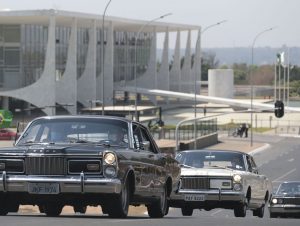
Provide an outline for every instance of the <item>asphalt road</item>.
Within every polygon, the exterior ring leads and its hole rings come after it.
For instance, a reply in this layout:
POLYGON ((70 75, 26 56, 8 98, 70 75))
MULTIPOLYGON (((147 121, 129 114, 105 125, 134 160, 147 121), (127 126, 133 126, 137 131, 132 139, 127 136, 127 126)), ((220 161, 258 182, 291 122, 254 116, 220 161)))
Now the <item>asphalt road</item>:
MULTIPOLYGON (((231 210, 216 209, 209 211, 204 211, 194 210, 193 217, 182 217, 180 209, 171 209, 168 216, 162 219, 150 219, 147 215, 143 215, 135 217, 129 217, 125 219, 111 219, 104 215, 83 215, 77 214, 63 215, 59 217, 50 218, 40 214, 11 214, 0 218, 0 226, 51 226, 55 225, 59 226, 106 225, 104 226, 117 225, 128 226, 141 225, 162 226, 166 225, 179 226, 201 225, 224 226, 228 225, 232 226, 239 225, 247 226, 260 225, 284 225, 295 226, 300 224, 300 219, 286 218, 281 218, 273 219, 269 218, 269 213, 266 208, 265 217, 261 219, 253 216, 251 211, 247 211, 247 218, 235 218, 231 210)), ((273 183, 273 187, 276 188, 280 182, 288 180, 300 180, 300 169, 299 165, 300 159, 300 137, 296 138, 265 136, 253 137, 257 141, 269 143, 270 147, 266 150, 256 153, 254 157, 259 167, 260 173, 267 175, 273 183)))

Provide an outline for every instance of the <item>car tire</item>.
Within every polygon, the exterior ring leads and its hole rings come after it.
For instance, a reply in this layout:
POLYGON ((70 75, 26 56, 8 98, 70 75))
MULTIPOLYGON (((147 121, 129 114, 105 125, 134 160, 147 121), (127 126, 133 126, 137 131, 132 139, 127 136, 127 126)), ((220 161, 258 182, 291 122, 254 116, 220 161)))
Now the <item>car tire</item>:
POLYGON ((8 214, 8 212, 9 212, 7 208, 3 206, 1 206, 0 209, 0 216, 4 216, 8 214))
POLYGON ((192 216, 193 212, 193 209, 189 207, 182 207, 181 210, 183 216, 192 216))
POLYGON ((263 218, 264 217, 265 205, 262 205, 260 208, 253 210, 253 216, 258 216, 256 217, 263 218))
POLYGON ((239 205, 234 208, 234 216, 237 217, 246 217, 247 206, 246 203, 242 203, 244 204, 239 205))
POLYGON ((126 179, 126 181, 122 187, 121 194, 114 198, 113 199, 108 208, 104 208, 106 213, 108 213, 109 217, 114 218, 126 218, 128 214, 129 205, 130 201, 130 194, 129 183, 126 179))
POLYGON ((56 217, 60 215, 62 211, 62 206, 56 203, 49 203, 45 204, 43 208, 44 208, 44 212, 47 216, 52 217, 56 217))
POLYGON ((167 186, 165 185, 162 193, 159 199, 160 200, 157 200, 151 204, 146 206, 148 207, 147 208, 149 217, 154 218, 161 218, 165 216, 168 212, 169 204, 168 206, 167 190, 167 186))

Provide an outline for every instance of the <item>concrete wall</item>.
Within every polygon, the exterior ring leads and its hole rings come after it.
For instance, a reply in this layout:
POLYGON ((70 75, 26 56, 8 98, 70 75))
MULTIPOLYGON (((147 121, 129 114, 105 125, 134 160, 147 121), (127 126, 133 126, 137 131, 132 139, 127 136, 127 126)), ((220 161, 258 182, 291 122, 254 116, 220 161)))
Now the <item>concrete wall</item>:
POLYGON ((233 70, 231 69, 211 69, 209 70, 208 71, 208 94, 209 96, 218 97, 229 98, 233 98, 234 90, 234 79, 233 70))
MULTIPOLYGON (((198 149, 202 149, 207 147, 218 143, 218 134, 216 133, 214 133, 209 135, 201 137, 197 139, 197 143, 196 148, 198 149)), ((179 149, 180 151, 187 150, 193 150, 194 148, 194 142, 192 139, 191 141, 182 143, 179 144, 179 149)))

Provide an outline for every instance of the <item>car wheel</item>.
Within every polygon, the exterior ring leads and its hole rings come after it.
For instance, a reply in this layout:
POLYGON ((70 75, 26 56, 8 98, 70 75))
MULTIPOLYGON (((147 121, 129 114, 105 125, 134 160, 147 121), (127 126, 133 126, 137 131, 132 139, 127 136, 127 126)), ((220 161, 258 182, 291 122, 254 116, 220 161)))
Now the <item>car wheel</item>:
POLYGON ((87 206, 82 206, 76 205, 72 207, 74 208, 73 209, 75 213, 78 213, 85 214, 87 209, 87 206))
POLYGON ((168 204, 167 195, 167 186, 165 185, 162 193, 159 200, 152 203, 153 204, 147 205, 147 208, 149 217, 154 218, 161 218, 167 214, 168 212, 168 208, 169 208, 168 204))
POLYGON ((8 211, 7 207, 3 206, 1 206, 0 209, 0 216, 4 216, 8 214, 9 211, 8 211))
POLYGON ((193 209, 189 207, 185 207, 181 208, 182 215, 185 216, 192 216, 193 213, 193 209))
POLYGON ((0 216, 4 216, 8 214, 9 210, 8 212, 8 208, 7 203, 5 197, 0 197, 0 216))
POLYGON ((114 198, 111 203, 108 209, 104 208, 106 210, 103 212, 107 212, 109 216, 109 217, 116 218, 126 218, 128 214, 129 205, 130 201, 130 193, 129 184, 127 180, 122 187, 122 189, 120 195, 114 198))
POLYGON ((246 215, 247 207, 246 203, 242 203, 244 204, 239 205, 234 208, 234 213, 235 217, 245 217, 246 215))
POLYGON ((263 218, 264 215, 265 205, 262 205, 260 208, 253 210, 253 216, 256 216, 260 218, 263 218))
POLYGON ((47 216, 54 217, 58 216, 60 215, 62 210, 62 206, 56 203, 48 203, 44 205, 44 212, 47 216))
POLYGON ((43 205, 38 205, 39 212, 41 213, 45 213, 45 206, 43 205))

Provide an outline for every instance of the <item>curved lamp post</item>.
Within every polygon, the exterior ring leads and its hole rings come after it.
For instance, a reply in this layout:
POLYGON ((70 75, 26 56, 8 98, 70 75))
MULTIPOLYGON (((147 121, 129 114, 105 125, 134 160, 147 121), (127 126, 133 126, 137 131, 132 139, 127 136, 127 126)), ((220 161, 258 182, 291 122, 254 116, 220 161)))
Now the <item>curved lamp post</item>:
POLYGON ((101 49, 101 64, 102 80, 102 115, 104 115, 104 110, 105 112, 104 107, 105 104, 104 99, 105 101, 104 95, 105 91, 104 93, 104 29, 105 15, 108 7, 112 0, 109 0, 109 1, 106 6, 102 17, 102 35, 101 40, 102 38, 101 46, 102 44, 101 49))
MULTIPOLYGON (((194 149, 196 149, 196 127, 197 109, 197 97, 196 99, 197 92, 196 94, 197 86, 197 67, 196 70, 194 78, 194 116, 195 120, 194 125, 194 136, 195 140, 194 145, 194 149)), ((200 34, 198 37, 196 44, 200 45, 201 40, 201 36, 202 36, 204 32, 211 28, 215 26, 217 26, 223 23, 227 22, 227 20, 222 20, 222 21, 212 24, 206 27, 201 31, 200 30, 200 34)), ((200 85, 201 87, 201 74, 202 76, 201 69, 201 50, 200 50, 200 85)), ((196 53, 194 57, 194 62, 196 62, 197 64, 196 57, 196 53)), ((201 49, 201 45, 200 48, 201 49)), ((201 91, 201 88, 200 89, 201 91)))
POLYGON ((172 13, 168 13, 153 19, 149 21, 140 27, 135 37, 135 42, 134 51, 135 55, 134 66, 134 71, 135 89, 135 120, 138 121, 137 104, 137 95, 138 97, 137 90, 137 40, 140 34, 146 26, 150 25, 151 23, 164 18, 170 15, 172 15, 172 13))
MULTIPOLYGON (((250 105, 251 115, 251 123, 250 140, 250 145, 253 146, 253 69, 251 68, 250 80, 251 90, 251 101, 250 105)), ((251 55, 251 64, 253 68, 254 60, 254 47, 255 43, 259 36, 260 36, 265 33, 274 29, 276 27, 272 27, 267 29, 266 29, 257 34, 254 39, 252 44, 251 55)))

